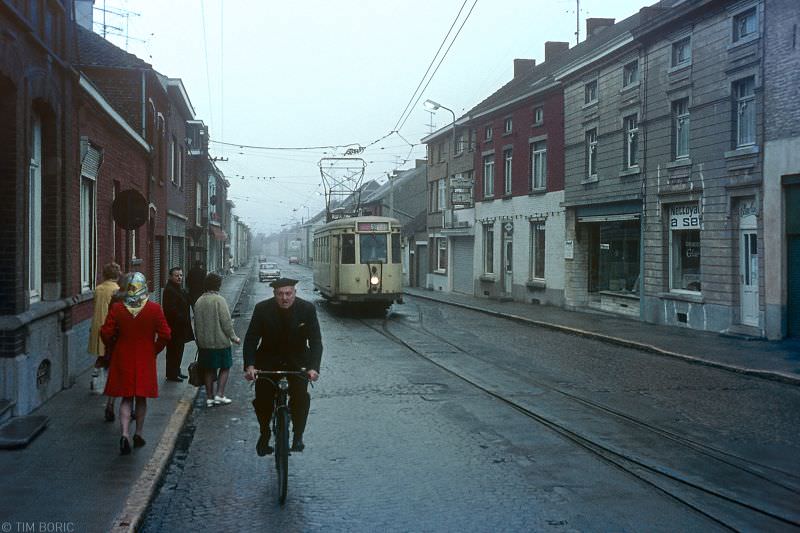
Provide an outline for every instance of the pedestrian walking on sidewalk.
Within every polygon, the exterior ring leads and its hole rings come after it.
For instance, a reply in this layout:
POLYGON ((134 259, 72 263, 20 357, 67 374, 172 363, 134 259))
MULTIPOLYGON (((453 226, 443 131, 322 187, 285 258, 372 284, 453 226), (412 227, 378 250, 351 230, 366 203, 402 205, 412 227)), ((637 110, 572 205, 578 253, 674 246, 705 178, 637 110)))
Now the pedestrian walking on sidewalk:
MULTIPOLYGON (((104 265, 102 273, 104 281, 95 287, 94 307, 89 339, 88 352, 96 357, 94 368, 92 372, 91 385, 91 391, 96 394, 102 394, 101 379, 101 374, 107 376, 110 353, 107 353, 106 347, 101 338, 99 332, 106 319, 114 295, 119 289, 118 280, 121 270, 117 263, 113 262, 104 265)), ((105 420, 111 422, 115 419, 114 397, 108 397, 105 408, 105 420)))
POLYGON ((190 300, 188 292, 182 287, 184 274, 181 267, 172 267, 169 272, 169 278, 163 293, 163 310, 172 333, 172 337, 167 345, 166 364, 166 380, 176 382, 181 382, 187 377, 180 369, 185 343, 194 339, 191 322, 190 307, 190 300))
POLYGON ((207 273, 203 261, 197 260, 189 271, 186 278, 186 284, 189 294, 191 307, 192 305, 193 308, 197 300, 205 291, 204 285, 207 273))
MULTIPOLYGON (((323 349, 320 328, 314 304, 296 297, 295 279, 281 278, 272 282, 274 297, 256 304, 245 338, 243 350, 245 377, 249 382, 257 378, 256 370, 280 370, 299 371, 305 368, 309 381, 316 381, 319 377, 320 363, 323 349)), ((310 396, 307 390, 309 382, 297 376, 288 376, 289 388, 288 392, 293 431, 292 451, 301 452, 304 448, 303 436, 310 407, 310 396)), ((271 453, 269 426, 273 410, 275 387, 269 380, 257 380, 255 387, 255 398, 253 404, 260 427, 260 435, 256 447, 257 455, 262 456, 271 453)))
POLYGON ((147 398, 158 397, 156 357, 170 338, 171 332, 161 307, 156 303, 148 301, 146 280, 143 274, 136 272, 129 278, 125 300, 113 304, 100 333, 107 345, 113 342, 113 348, 105 392, 108 396, 121 397, 119 416, 121 428, 120 454, 126 455, 131 452, 129 428, 134 397, 136 404, 136 430, 133 440, 133 447, 145 446, 145 441, 142 436, 147 409, 147 398))
POLYGON ((222 277, 215 273, 208 273, 205 279, 205 293, 195 302, 194 313, 196 343, 199 351, 198 362, 204 373, 207 406, 230 404, 232 400, 225 396, 225 389, 232 364, 232 356, 231 343, 240 344, 241 340, 236 334, 227 302, 219 293, 222 277), (217 390, 214 394, 214 383, 215 379, 217 383, 217 390))

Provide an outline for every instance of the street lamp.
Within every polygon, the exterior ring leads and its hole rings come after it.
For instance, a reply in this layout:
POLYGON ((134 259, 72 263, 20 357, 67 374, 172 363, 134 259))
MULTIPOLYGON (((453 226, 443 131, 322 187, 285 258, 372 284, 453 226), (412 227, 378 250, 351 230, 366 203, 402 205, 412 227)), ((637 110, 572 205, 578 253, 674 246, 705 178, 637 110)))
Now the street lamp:
MULTIPOLYGON (((452 125, 452 147, 450 156, 446 162, 446 168, 445 170, 448 195, 451 193, 450 188, 451 178, 450 180, 449 162, 454 159, 456 148, 456 121, 455 114, 452 109, 442 105, 439 103, 429 99, 427 99, 423 104, 424 107, 432 111, 436 111, 440 108, 444 109, 450 112, 453 118, 452 125)), ((452 224, 453 207, 451 202, 450 211, 451 216, 451 220, 450 224, 452 224)), ((446 225, 446 216, 445 218, 443 226, 444 228, 446 225)))

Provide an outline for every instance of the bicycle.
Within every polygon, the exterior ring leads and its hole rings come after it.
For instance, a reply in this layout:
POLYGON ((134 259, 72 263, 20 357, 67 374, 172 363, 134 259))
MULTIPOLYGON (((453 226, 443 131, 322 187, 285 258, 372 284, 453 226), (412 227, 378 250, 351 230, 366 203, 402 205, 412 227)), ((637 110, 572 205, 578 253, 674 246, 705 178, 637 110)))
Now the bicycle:
POLYGON ((274 450, 275 464, 278 482, 278 501, 282 506, 285 502, 288 490, 288 459, 290 447, 289 442, 289 425, 290 413, 288 405, 288 391, 289 385, 287 377, 291 375, 301 377, 311 383, 305 370, 297 371, 276 371, 256 370, 256 379, 267 379, 272 382, 275 387, 275 397, 271 425, 272 433, 275 437, 275 445, 274 450), (280 377, 277 383, 268 376, 280 377))

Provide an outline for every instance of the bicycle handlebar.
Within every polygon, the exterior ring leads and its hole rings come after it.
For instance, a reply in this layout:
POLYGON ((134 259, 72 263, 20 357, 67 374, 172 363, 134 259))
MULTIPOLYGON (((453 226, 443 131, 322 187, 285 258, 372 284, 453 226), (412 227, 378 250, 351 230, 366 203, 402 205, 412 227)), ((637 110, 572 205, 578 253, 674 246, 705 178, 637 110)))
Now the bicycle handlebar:
POLYGON ((289 376, 291 375, 303 378, 306 382, 310 384, 313 389, 314 384, 309 377, 307 373, 307 369, 303 368, 298 371, 274 370, 256 370, 256 379, 268 379, 274 384, 276 383, 268 376, 289 376))

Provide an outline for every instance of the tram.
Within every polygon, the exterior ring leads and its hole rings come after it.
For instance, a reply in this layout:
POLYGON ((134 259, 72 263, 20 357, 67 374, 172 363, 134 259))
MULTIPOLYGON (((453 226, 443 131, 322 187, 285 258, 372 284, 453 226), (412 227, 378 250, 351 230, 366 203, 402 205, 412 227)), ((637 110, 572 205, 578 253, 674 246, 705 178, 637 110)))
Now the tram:
POLYGON ((394 302, 402 302, 402 271, 399 221, 393 218, 377 216, 358 216, 333 220, 315 230, 313 242, 313 272, 315 289, 325 298, 332 302, 362 305, 385 310, 394 302))

